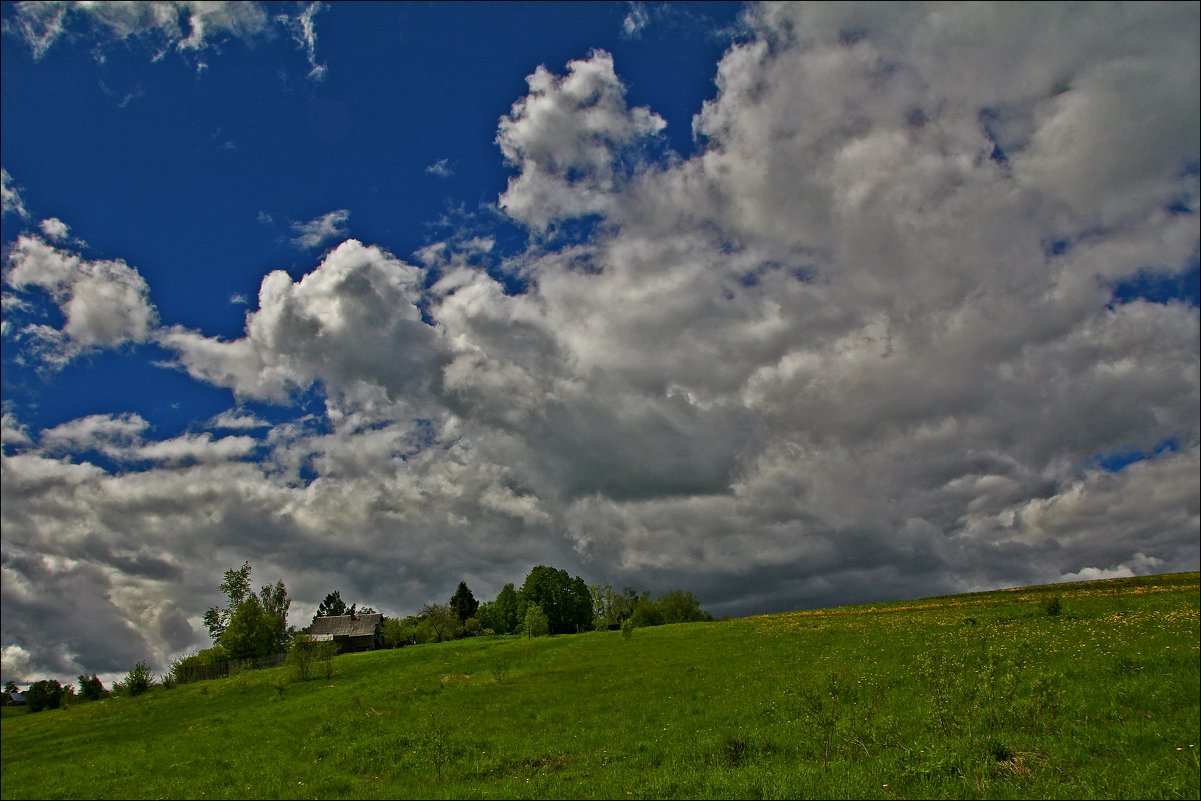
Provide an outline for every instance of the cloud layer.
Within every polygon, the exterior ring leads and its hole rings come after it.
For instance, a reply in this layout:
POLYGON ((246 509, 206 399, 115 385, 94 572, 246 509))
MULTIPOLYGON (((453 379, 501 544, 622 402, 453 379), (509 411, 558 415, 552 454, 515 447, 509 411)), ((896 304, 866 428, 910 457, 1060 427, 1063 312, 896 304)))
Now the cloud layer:
POLYGON ((556 73, 540 67, 498 127, 499 152, 515 171, 498 207, 531 231, 531 245, 503 265, 529 288, 517 294, 460 252, 417 267, 377 246, 346 239, 298 281, 281 271, 266 275, 242 336, 228 341, 157 322, 141 277, 123 262, 91 262, 29 233, 18 239, 5 276, 13 291, 46 290, 62 308, 64 324, 40 335, 62 359, 82 349, 154 339, 196 380, 281 406, 315 393, 325 408, 261 432, 258 419, 231 411, 206 426, 243 432, 220 438, 204 430, 159 441, 137 415, 89 417, 33 434, 6 413, 2 503, 5 671, 123 670, 145 655, 158 661, 204 640, 200 618, 223 571, 250 559, 259 583, 286 578, 299 625, 329 590, 393 613, 410 613, 464 580, 483 598, 542 561, 598 581, 694 590, 712 612, 733 613, 1199 567, 1199 310, 1189 304, 1115 299, 1115 287, 1149 269, 1170 275, 1194 268, 1198 257, 1198 15, 1196 5, 1061 6, 784 4, 751 9, 745 37, 716 66, 718 93, 695 117, 696 155, 655 160, 649 153, 665 122, 650 109, 630 106, 613 57, 597 50, 556 73), (1108 455, 1150 454, 1116 472, 1101 467, 1108 455))

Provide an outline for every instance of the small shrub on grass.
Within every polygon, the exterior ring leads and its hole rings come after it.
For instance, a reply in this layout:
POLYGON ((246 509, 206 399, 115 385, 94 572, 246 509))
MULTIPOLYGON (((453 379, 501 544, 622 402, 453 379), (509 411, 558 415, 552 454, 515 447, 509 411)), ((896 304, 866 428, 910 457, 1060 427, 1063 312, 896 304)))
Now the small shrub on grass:
POLYGON ((431 714, 426 732, 421 740, 420 747, 425 758, 434 769, 438 780, 442 780, 443 770, 450 758, 452 752, 444 719, 440 715, 431 714))
POLYGON ((287 652, 286 663, 292 670, 294 681, 307 681, 311 676, 313 665, 316 659, 316 650, 318 643, 305 634, 296 634, 287 652))
POLYGON ((320 642, 314 650, 315 660, 320 667, 325 679, 330 679, 335 675, 334 664, 334 658, 338 653, 338 648, 335 642, 320 642))
POLYGON ((144 660, 135 664, 128 672, 124 684, 130 696, 137 696, 147 691, 154 683, 154 677, 149 667, 144 660))
POLYGON ((1063 610, 1062 597, 1057 594, 1049 598, 1044 598, 1040 604, 1041 608, 1046 615, 1051 616, 1057 616, 1061 614, 1063 610))
POLYGON ((245 693, 249 688, 249 668, 243 664, 234 662, 229 667, 229 677, 240 692, 245 693))
POLYGON ((801 687, 798 693, 801 715, 812 725, 818 740, 819 756, 823 770, 827 769, 830 759, 835 752, 837 731, 847 713, 846 707, 854 701, 855 680, 849 669, 845 668, 839 671, 832 671, 813 683, 801 687))
POLYGON ((620 628, 623 639, 627 640, 631 638, 635 625, 632 618, 628 618, 623 621, 620 628))

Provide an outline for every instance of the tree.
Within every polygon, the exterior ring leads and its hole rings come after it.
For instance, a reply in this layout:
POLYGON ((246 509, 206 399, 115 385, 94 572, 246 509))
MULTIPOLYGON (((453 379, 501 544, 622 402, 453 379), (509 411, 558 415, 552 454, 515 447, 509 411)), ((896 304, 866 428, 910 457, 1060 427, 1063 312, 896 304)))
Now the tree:
POLYGON ((346 615, 348 609, 340 595, 340 591, 336 590, 326 595, 317 608, 316 617, 328 617, 346 615))
POLYGON ((424 605, 421 615, 425 623, 430 627, 438 642, 454 637, 460 625, 458 617, 448 605, 434 603, 424 605))
POLYGON ((80 687, 80 697, 86 701, 92 701, 99 700, 108 694, 102 683, 98 678, 94 672, 89 678, 86 674, 80 674, 78 678, 80 687))
POLYGON ((382 623, 381 630, 384 646, 388 648, 397 648, 409 644, 411 640, 401 620, 394 618, 385 618, 382 623))
POLYGON ((36 712, 48 709, 56 709, 60 707, 64 692, 60 683, 55 679, 35 681, 25 693, 26 705, 30 712, 36 712))
POLYGON ((5 693, 20 693, 19 687, 14 681, 10 680, 5 682, 3 689, 5 693))
POLYGON ((658 598, 656 603, 664 624, 712 621, 714 617, 701 609, 698 600, 692 592, 677 589, 668 592, 658 598))
POLYGON ((248 561, 240 569, 227 571, 219 587, 230 603, 224 608, 212 607, 204 613, 204 621, 211 637, 227 651, 230 657, 236 659, 260 657, 285 651, 291 633, 286 623, 291 601, 283 581, 261 586, 258 596, 251 592, 250 576, 252 569, 248 561))
POLYGON ((619 592, 613 589, 612 585, 607 584, 601 585, 591 585, 590 589, 594 605, 594 624, 596 629, 617 629, 632 615, 638 600, 638 595, 637 591, 628 586, 619 592))
POLYGON ((492 616, 492 625, 488 626, 498 633, 508 634, 516 632, 518 625, 518 608, 519 602, 518 595, 513 583, 507 583, 501 590, 493 603, 492 616))
POLYGON ((226 571, 222 582, 218 588, 227 596, 229 603, 223 608, 211 607, 205 612, 203 620, 213 642, 218 642, 227 625, 232 612, 250 593, 250 574, 252 570, 249 562, 245 562, 241 568, 226 571))
POLYGON ((465 623, 468 618, 474 617, 480 605, 465 582, 460 581, 456 590, 449 602, 449 606, 456 614, 460 623, 465 623))
POLYGON ((530 571, 519 593, 519 616, 524 620, 526 606, 534 602, 542 609, 549 621, 549 633, 554 634, 572 633, 592 627, 593 611, 591 592, 581 578, 569 576, 566 571, 539 564, 530 571))
POLYGON ((630 618, 635 627, 646 627, 662 625, 664 621, 662 612, 648 590, 644 590, 640 595, 630 618))

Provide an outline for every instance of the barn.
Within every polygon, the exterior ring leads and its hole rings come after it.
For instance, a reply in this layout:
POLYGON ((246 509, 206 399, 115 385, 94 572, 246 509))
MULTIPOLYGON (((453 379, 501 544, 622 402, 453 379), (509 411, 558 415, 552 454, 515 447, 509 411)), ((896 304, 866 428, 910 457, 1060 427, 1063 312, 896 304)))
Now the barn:
POLYGON ((373 650, 381 646, 382 640, 381 632, 383 617, 382 613, 368 613, 333 616, 319 616, 314 618, 310 631, 310 637, 316 641, 332 641, 337 644, 340 653, 373 650))

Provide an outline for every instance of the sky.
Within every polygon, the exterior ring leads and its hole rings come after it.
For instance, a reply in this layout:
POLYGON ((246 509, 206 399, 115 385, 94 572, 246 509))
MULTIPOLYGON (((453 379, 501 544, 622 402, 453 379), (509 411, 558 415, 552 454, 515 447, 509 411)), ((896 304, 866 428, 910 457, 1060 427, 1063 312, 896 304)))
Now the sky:
POLYGON ((173 658, 210 645, 202 620, 225 571, 250 561, 254 586, 283 579, 292 597, 291 624, 305 626, 327 592, 401 617, 448 598, 462 579, 481 601, 545 563, 595 583, 694 592, 708 612, 731 616, 1065 581, 1196 570, 1201 562, 1201 332, 1198 291, 1201 60, 1197 3, 1160 4, 138 3, 3 3, 0 42, 3 287, 0 643, 3 679, 119 677, 140 659, 162 672, 173 658))

